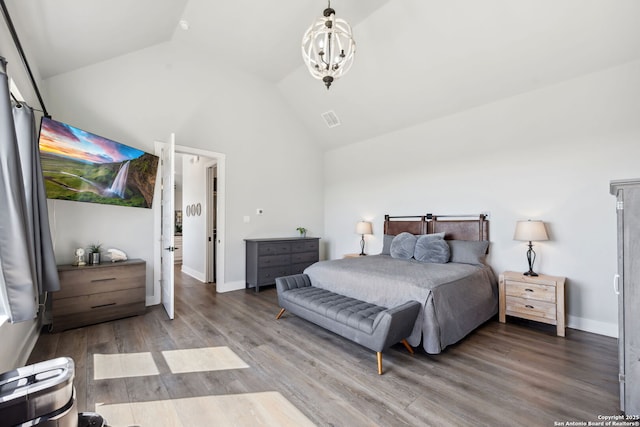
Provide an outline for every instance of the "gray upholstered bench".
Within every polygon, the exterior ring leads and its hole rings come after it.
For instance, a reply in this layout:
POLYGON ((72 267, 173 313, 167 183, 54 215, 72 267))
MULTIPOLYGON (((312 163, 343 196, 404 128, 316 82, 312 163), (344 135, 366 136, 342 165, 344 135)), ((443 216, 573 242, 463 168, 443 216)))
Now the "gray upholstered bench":
POLYGON ((411 333, 421 305, 415 301, 410 301, 393 308, 386 308, 351 298, 312 286, 309 278, 305 273, 289 276, 275 278, 279 304, 281 309, 276 318, 280 319, 286 309, 296 315, 372 350, 377 353, 378 373, 382 375, 382 351, 391 345, 402 342, 409 352, 413 354, 413 350, 406 340, 411 333))

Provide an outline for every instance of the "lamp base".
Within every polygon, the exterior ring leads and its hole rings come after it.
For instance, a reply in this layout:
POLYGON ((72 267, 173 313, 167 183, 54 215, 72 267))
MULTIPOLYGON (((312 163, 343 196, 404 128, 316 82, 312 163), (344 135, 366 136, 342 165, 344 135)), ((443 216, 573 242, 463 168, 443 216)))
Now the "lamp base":
POLYGON ((523 274, 527 276, 531 276, 534 277, 539 275, 532 270, 534 263, 535 262, 536 254, 532 247, 532 243, 533 242, 529 241, 527 255, 529 270, 523 274))

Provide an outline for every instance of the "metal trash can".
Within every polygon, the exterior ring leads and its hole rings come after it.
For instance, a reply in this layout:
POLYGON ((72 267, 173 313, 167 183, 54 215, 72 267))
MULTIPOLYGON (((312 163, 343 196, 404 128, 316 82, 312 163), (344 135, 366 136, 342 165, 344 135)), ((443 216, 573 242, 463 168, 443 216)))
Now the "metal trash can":
POLYGON ((31 426, 48 427, 78 427, 78 415, 74 393, 73 383, 74 375, 74 361, 66 356, 38 363, 13 370, 0 375, 0 419, 4 425, 27 427, 31 426))
POLYGON ((78 414, 78 427, 106 427, 105 421, 102 416, 96 413, 92 412, 82 412, 78 414))

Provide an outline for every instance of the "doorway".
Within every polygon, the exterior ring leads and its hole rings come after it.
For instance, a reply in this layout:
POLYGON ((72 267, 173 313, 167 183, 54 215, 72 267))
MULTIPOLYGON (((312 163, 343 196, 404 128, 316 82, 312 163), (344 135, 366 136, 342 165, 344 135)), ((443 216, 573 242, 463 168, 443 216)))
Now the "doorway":
MULTIPOLYGON (((179 145, 175 145, 175 153, 194 159, 202 159, 207 171, 214 166, 215 181, 206 180, 203 186, 207 189, 205 194, 211 194, 212 198, 211 205, 207 197, 203 196, 202 200, 184 200, 182 208, 183 255, 183 264, 189 250, 197 252, 204 256, 208 268, 196 275, 190 274, 202 282, 216 282, 216 291, 220 293, 220 285, 224 285, 224 266, 225 252, 224 248, 225 226, 224 208, 225 204, 224 184, 225 180, 225 154, 179 145), (207 229, 206 240, 199 242, 189 242, 188 234, 185 229, 188 215, 199 213, 206 218, 207 229), (212 196, 215 188, 215 200, 212 196)), ((161 255, 162 247, 160 243, 162 239, 160 209, 156 209, 154 241, 158 243, 154 252, 154 296, 151 303, 158 305, 161 301, 161 255)), ((190 272, 183 269, 188 275, 190 272)))

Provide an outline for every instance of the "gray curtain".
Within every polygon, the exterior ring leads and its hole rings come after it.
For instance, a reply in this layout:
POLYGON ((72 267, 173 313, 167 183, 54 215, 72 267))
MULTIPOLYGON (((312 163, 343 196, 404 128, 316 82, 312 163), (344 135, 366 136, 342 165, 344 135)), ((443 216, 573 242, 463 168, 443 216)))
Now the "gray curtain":
POLYGON ((5 309, 12 323, 36 318, 38 312, 39 296, 51 291, 60 290, 49 225, 45 193, 39 154, 34 115, 32 109, 23 103, 12 103, 10 98, 5 58, 0 57, 0 275, 0 289, 9 305, 5 309))

